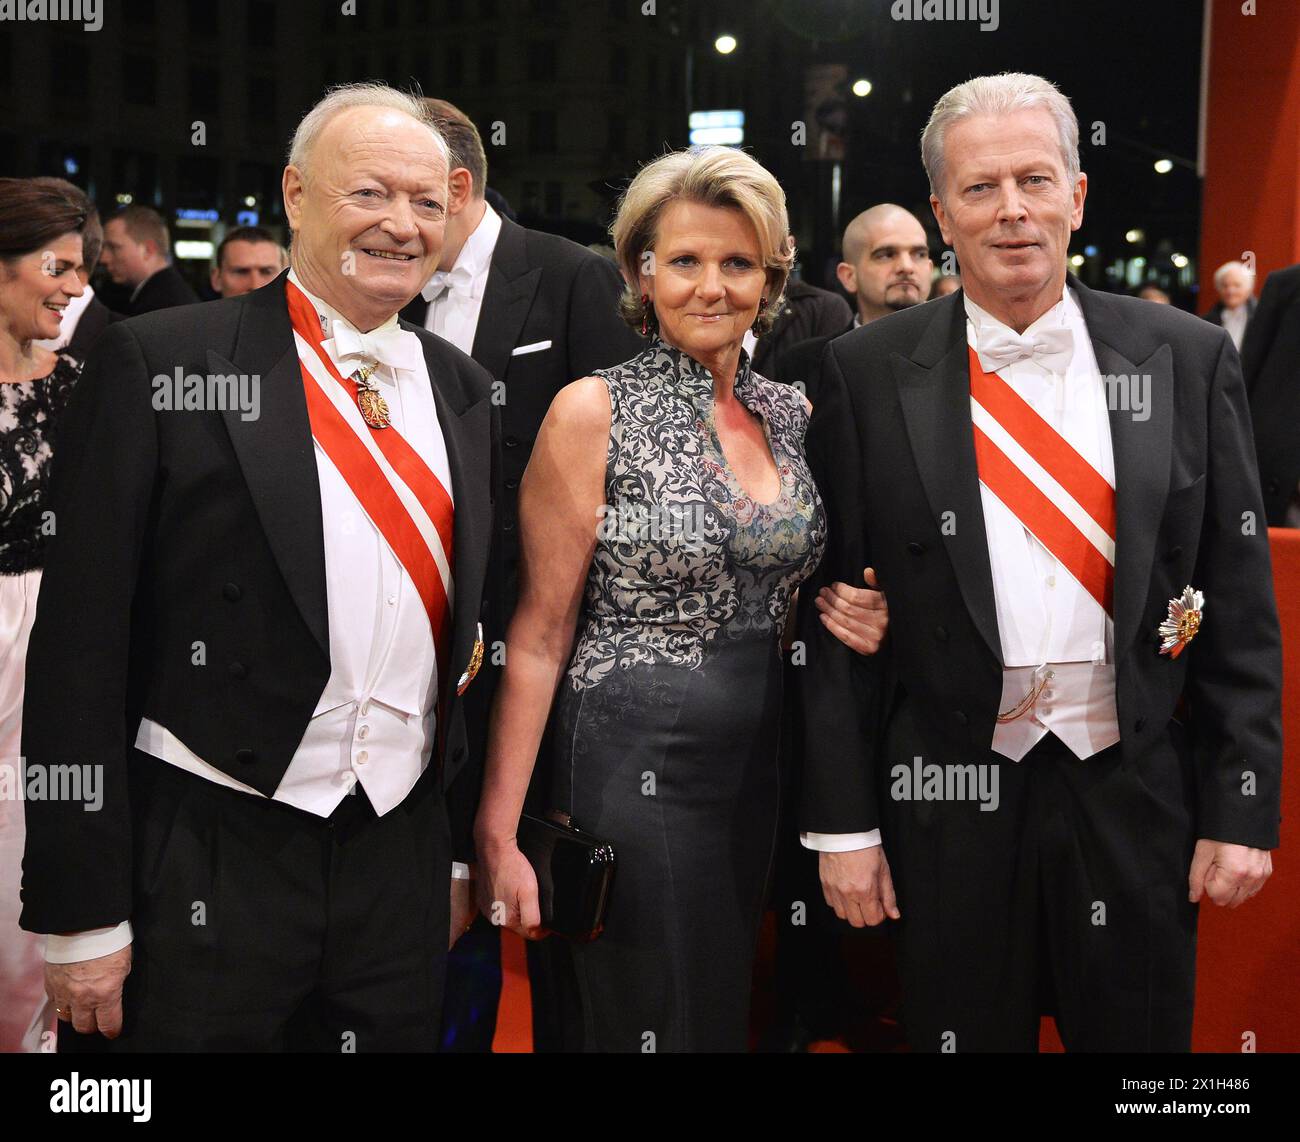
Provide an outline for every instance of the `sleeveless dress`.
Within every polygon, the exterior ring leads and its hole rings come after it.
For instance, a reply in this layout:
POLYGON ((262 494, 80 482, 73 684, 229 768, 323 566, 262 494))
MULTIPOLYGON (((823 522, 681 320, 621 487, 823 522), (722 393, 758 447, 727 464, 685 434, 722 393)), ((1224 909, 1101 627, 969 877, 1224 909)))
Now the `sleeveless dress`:
MULTIPOLYGON (((0 383, 0 762, 7 783, 18 784, 26 648, 35 613, 44 553, 51 532, 47 501, 50 464, 56 445, 58 425, 79 376, 80 360, 62 350, 53 371, 44 378, 15 383, 0 383)), ((0 795, 0 1053, 43 1049, 42 1032, 52 1032, 54 1017, 44 995, 44 937, 19 929, 20 876, 25 836, 23 801, 0 795)))
POLYGON ((744 1051, 747 1044, 751 972, 774 846, 779 794, 777 754, 782 687, 781 637, 794 591, 818 564, 825 546, 826 517, 802 449, 809 416, 796 390, 755 375, 742 351, 734 393, 762 422, 780 477, 780 495, 769 505, 748 498, 725 459, 714 422, 713 380, 708 368, 656 338, 639 357, 597 374, 608 386, 612 413, 607 459, 605 506, 571 659, 556 699, 552 806, 570 811, 575 824, 614 845, 618 863, 604 934, 589 945, 572 945, 551 937, 543 946, 560 961, 552 970, 567 999, 560 1005, 564 1049, 594 1051, 744 1051))

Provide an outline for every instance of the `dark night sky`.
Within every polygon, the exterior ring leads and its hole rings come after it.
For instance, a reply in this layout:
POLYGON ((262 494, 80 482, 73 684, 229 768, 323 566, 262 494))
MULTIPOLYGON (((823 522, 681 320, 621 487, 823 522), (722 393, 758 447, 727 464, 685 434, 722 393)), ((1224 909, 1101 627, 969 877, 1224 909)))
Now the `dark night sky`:
MULTIPOLYGON (((916 209, 923 205, 926 191, 919 160, 919 135, 933 103, 947 88, 971 76, 1009 70, 1031 71, 1053 80, 1071 100, 1081 124, 1081 162, 1090 179, 1084 226, 1076 240, 1117 252, 1125 230, 1136 225, 1167 238, 1173 248, 1196 256, 1200 186, 1194 170, 1177 165, 1168 176, 1155 173, 1151 164, 1162 153, 1196 162, 1202 12, 1198 0, 1000 0, 998 29, 986 33, 970 22, 897 22, 889 18, 891 0, 769 0, 768 9, 792 35, 818 42, 818 58, 847 60, 875 85, 870 97, 853 101, 851 157, 845 177, 845 218, 873 201, 895 198, 916 209), (1090 145, 1091 123, 1105 123, 1107 146, 1090 145)), ((721 19, 746 5, 716 4, 721 19)))

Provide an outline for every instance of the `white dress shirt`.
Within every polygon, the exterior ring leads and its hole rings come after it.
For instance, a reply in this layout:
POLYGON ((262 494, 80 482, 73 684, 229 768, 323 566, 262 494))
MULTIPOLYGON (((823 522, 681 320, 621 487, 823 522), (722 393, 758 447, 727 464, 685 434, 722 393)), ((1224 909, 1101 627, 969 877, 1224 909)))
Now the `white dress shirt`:
POLYGON ((54 351, 64 348, 71 342, 81 317, 95 296, 93 287, 87 284, 79 297, 71 297, 61 317, 60 331, 57 337, 33 342, 39 346, 54 351))
MULTIPOLYGON (((327 818, 358 782, 380 816, 400 804, 429 763, 435 744, 438 674, 435 647, 427 615, 414 583, 319 443, 315 443, 324 539, 331 673, 302 739, 272 799, 327 818)), ((424 355, 417 343, 408 369, 381 365, 373 374, 389 407, 392 423, 452 495, 449 463, 424 355)), ((264 795, 201 759, 163 725, 146 718, 141 721, 135 743, 140 750, 214 783, 259 797, 264 795)), ((104 955, 131 942, 130 921, 70 937, 47 936, 47 962, 71 962, 104 955)), ((323 317, 324 349, 345 377, 356 369, 358 360, 338 361, 333 329, 347 320, 305 289, 292 270, 289 277, 323 317)), ((362 433, 368 431, 354 403, 346 415, 362 433)), ((468 867, 457 861, 452 875, 467 878, 468 867)), ((381 330, 397 323, 396 315, 381 330)))
POLYGON ((1221 312, 1220 318, 1222 326, 1229 335, 1236 349, 1240 352, 1249 317, 1249 310, 1248 303, 1244 303, 1236 308, 1224 308, 1221 312))
MULTIPOLYGON (((1018 762, 1050 730, 1079 758, 1085 758, 1119 741, 1115 686, 1113 621, 1096 600, 981 482, 980 491, 989 551, 1003 664, 1003 689, 1000 710, 1010 710, 1030 692, 1041 671, 1051 670, 1054 676, 1030 711, 1012 721, 996 724, 990 749, 1018 762)), ((1070 328, 1074 347, 1061 358, 1019 360, 996 372, 1091 464, 1113 488, 1115 480, 1106 392, 1078 300, 1066 288, 1062 300, 1025 330, 1023 337, 1051 328, 1070 328)), ((800 834, 804 846, 823 851, 850 851, 880 844, 880 829, 850 834, 800 834)), ((980 338, 1007 328, 965 295, 968 343, 978 349, 980 338)))
POLYGON ((422 296, 430 303, 425 319, 425 328, 449 341, 467 354, 471 354, 492 257, 501 229, 501 217, 485 202, 484 214, 460 251, 452 270, 436 272, 422 291, 422 296))

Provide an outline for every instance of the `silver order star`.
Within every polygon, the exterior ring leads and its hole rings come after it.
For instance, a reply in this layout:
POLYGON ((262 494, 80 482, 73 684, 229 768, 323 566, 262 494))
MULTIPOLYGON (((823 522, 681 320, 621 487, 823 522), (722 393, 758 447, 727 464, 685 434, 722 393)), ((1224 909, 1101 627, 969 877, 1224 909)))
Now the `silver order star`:
POLYGON ((1176 658, 1196 634, 1203 618, 1204 600, 1202 592, 1187 585, 1181 595, 1170 600, 1167 618, 1162 621, 1158 629, 1161 640, 1160 653, 1176 658))

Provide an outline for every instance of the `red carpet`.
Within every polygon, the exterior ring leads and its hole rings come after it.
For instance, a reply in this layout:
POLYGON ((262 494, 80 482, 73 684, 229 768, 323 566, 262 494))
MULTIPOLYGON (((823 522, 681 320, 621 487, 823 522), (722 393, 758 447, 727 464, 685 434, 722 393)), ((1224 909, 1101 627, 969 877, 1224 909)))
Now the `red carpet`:
MULTIPOLYGON (((1198 979, 1193 1049, 1200 1052, 1240 1052, 1245 1047, 1263 1052, 1300 1052, 1300 872, 1296 871, 1300 842, 1300 777, 1295 743, 1300 740, 1300 571, 1300 531, 1269 530, 1284 645, 1284 737, 1287 752, 1284 766, 1282 843, 1274 858, 1274 874, 1258 898, 1232 912, 1203 902, 1199 922, 1198 979)), ((522 939, 506 932, 503 942, 503 994, 493 1050, 500 1052, 529 1052, 532 1048, 530 1000, 522 939)), ((765 932, 756 973, 756 1023, 763 1018, 763 988, 770 976, 770 932, 765 932)), ((1063 1050, 1052 1019, 1043 1019, 1039 1049, 1056 1053, 1063 1050)), ((817 1042, 810 1049, 817 1053, 845 1052, 850 1049, 840 1042, 817 1042)), ((1206 622, 1214 621, 1213 600, 1206 600, 1206 622)))

